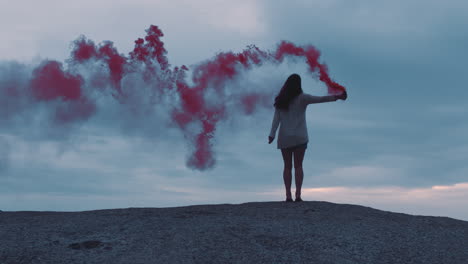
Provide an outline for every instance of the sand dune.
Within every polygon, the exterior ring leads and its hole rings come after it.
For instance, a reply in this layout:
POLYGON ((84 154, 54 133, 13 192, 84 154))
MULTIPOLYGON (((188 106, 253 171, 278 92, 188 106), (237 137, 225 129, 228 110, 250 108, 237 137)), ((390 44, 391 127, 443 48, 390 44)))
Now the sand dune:
POLYGON ((341 264, 354 263, 457 263, 468 264, 468 222, 444 217, 418 216, 383 211, 361 206, 314 201, 298 203, 270 202, 255 202, 239 204, 200 205, 169 208, 135 208, 73 212, 0 212, 0 264, 16 263, 337 263, 341 264))

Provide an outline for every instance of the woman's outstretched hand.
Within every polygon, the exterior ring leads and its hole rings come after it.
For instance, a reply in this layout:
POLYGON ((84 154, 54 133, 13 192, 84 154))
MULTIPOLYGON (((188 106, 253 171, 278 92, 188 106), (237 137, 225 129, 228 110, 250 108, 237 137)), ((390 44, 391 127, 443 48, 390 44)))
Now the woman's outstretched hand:
POLYGON ((347 93, 345 90, 342 94, 338 95, 338 97, 337 98, 342 100, 346 100, 347 98, 347 93))
POLYGON ((268 139, 268 143, 271 144, 273 142, 274 138, 269 136, 268 139))

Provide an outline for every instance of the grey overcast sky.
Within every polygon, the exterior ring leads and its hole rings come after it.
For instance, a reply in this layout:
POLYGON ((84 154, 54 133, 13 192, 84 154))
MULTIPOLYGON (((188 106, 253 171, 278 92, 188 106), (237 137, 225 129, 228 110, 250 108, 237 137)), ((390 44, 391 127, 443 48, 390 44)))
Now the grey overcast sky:
MULTIPOLYGON (((468 198, 468 75, 466 63, 468 59, 468 2, 453 0, 373 1, 367 0, 287 1, 169 0, 165 1, 135 0, 66 1, 0 0, 0 95, 5 98, 0 100, 0 152, 0 210, 53 210, 70 211, 130 207, 161 207, 204 204, 284 200, 281 155, 274 144, 268 145, 267 140, 274 107, 264 107, 251 116, 238 116, 220 123, 215 135, 214 146, 217 162, 213 170, 197 171, 186 167, 188 147, 182 135, 162 126, 156 117, 121 123, 110 120, 111 106, 77 127, 43 130, 39 112, 26 118, 22 115, 14 116, 6 98, 7 80, 14 74, 29 75, 33 67, 46 58, 65 62, 69 55, 72 41, 83 35, 97 42, 111 40, 121 53, 131 52, 136 38, 143 37, 149 25, 158 25, 165 34, 163 38, 172 66, 185 64, 192 67, 222 51, 240 51, 250 44, 271 51, 280 40, 288 40, 301 45, 312 44, 322 52, 321 60, 329 66, 331 77, 348 88, 349 100, 309 106, 307 114, 309 143, 304 162, 303 199, 365 205, 380 209, 415 214, 446 216, 468 220, 466 205, 468 198)), ((323 95, 327 92, 322 84, 307 76, 305 64, 298 62, 260 68, 244 75, 238 85, 277 92, 290 73, 297 72, 303 76, 303 89, 308 93, 323 95)))

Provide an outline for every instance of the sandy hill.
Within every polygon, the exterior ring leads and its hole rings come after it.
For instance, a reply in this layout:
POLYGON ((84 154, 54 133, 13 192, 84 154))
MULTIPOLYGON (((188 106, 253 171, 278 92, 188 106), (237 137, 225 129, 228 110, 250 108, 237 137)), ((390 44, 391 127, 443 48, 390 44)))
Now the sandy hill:
POLYGON ((169 208, 134 208, 75 212, 0 212, 0 264, 16 263, 191 263, 335 263, 339 264, 358 263, 419 263, 468 264, 468 222, 444 217, 418 216, 383 211, 361 206, 316 201, 297 203, 273 202, 255 202, 239 204, 200 205, 169 208))

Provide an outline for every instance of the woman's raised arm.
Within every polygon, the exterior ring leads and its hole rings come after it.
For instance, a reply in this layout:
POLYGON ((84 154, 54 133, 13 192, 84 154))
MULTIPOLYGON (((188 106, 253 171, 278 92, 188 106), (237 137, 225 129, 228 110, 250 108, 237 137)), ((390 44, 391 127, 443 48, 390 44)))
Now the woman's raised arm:
POLYGON ((337 95, 318 96, 314 96, 309 94, 303 94, 303 102, 305 105, 319 103, 330 102, 335 101, 339 99, 344 100, 346 100, 347 96, 347 93, 345 92, 341 93, 343 94, 337 95))
POLYGON ((308 105, 309 104, 321 103, 334 101, 338 100, 338 96, 334 95, 320 96, 315 96, 308 94, 304 94, 303 96, 303 100, 304 104, 308 105))

